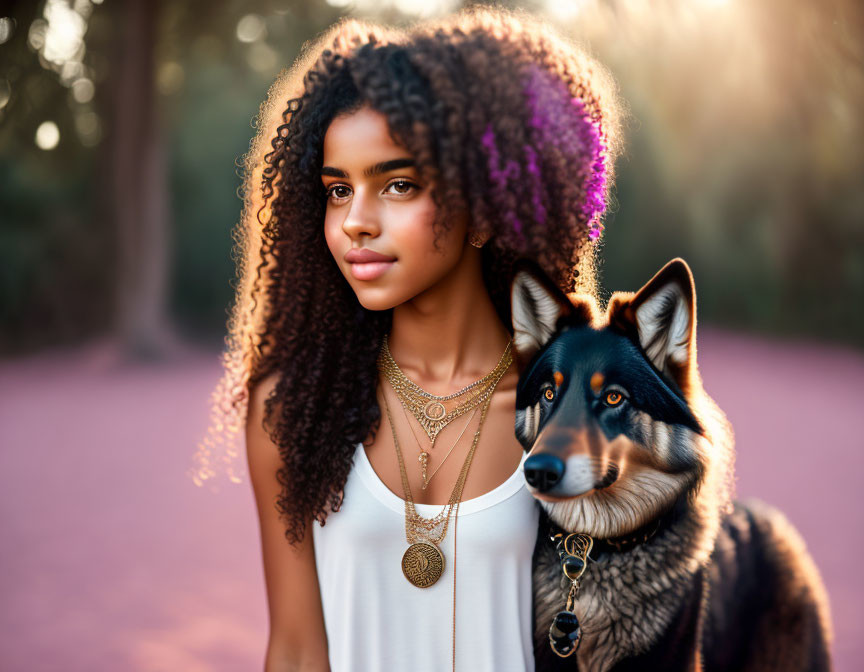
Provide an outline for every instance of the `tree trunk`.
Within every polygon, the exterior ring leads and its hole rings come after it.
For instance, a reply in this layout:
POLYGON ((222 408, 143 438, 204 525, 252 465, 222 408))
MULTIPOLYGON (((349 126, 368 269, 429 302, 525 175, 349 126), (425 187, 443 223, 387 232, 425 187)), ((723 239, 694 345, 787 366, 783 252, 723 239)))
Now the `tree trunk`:
POLYGON ((169 214, 163 138, 156 102, 154 67, 154 48, 157 37, 157 23, 160 3, 156 0, 126 0, 119 9, 116 57, 110 102, 111 116, 109 123, 109 178, 111 185, 109 212, 116 235, 116 244, 113 330, 117 345, 124 354, 135 357, 163 357, 176 344, 168 316, 167 293, 169 266, 169 214))

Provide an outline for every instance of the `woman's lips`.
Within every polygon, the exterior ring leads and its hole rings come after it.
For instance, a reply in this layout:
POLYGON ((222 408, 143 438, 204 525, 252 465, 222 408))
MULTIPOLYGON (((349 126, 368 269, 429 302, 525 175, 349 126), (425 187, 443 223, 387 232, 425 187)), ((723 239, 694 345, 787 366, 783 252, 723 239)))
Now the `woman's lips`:
POLYGON ((351 266, 351 272, 354 278, 358 280, 368 281, 376 279, 386 272, 392 265, 396 261, 395 257, 390 256, 365 248, 352 248, 345 254, 344 258, 351 266))
POLYGON ((345 261, 349 263, 361 263, 394 261, 395 257, 383 254, 367 248, 351 248, 344 256, 345 261))
POLYGON ((373 280, 379 277, 387 271, 395 262, 395 261, 381 261, 361 263, 350 263, 352 276, 358 280, 373 280))

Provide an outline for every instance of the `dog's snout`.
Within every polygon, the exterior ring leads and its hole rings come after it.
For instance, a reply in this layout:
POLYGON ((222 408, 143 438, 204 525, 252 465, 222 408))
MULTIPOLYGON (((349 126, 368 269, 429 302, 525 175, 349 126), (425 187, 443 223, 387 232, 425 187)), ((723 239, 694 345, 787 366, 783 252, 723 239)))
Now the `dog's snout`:
POLYGON ((525 461, 523 469, 525 478, 529 485, 541 492, 547 491, 560 481, 564 474, 565 468, 565 464, 563 460, 555 455, 547 454, 539 454, 528 457, 525 461))

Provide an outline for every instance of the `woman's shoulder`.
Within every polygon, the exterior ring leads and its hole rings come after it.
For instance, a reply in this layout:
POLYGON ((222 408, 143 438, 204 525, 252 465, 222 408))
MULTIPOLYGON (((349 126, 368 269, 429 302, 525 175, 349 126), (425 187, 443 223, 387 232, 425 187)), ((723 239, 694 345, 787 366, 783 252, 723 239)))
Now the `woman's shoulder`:
POLYGON ((275 444, 271 445, 272 441, 268 427, 273 418, 278 418, 282 410, 271 404, 270 413, 267 412, 267 402, 273 394, 280 380, 280 373, 276 371, 269 374, 255 382, 250 384, 247 410, 246 415, 246 428, 247 452, 251 449, 250 444, 258 444, 268 452, 275 450, 275 444))
POLYGON ((280 379, 280 373, 277 371, 273 371, 251 384, 249 390, 249 414, 263 415, 265 401, 272 395, 280 379))
POLYGON ((255 382, 250 384, 250 392, 255 392, 269 394, 275 387, 278 383, 280 376, 280 371, 274 370, 262 377, 258 378, 255 382))

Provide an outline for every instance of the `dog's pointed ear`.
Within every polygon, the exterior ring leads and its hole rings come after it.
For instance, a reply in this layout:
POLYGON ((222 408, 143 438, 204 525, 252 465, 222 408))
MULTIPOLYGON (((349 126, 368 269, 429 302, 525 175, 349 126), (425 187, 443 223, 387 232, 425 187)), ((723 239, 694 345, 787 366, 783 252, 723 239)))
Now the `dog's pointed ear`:
POLYGON ((514 274, 511 286, 511 309, 514 335, 513 340, 513 349, 518 368, 522 371, 534 355, 550 340, 554 333, 565 324, 577 324, 590 322, 591 306, 574 305, 568 297, 535 262, 524 258, 518 260, 514 265, 514 274))
POLYGON ((618 329, 633 338, 656 368, 685 391, 689 388, 690 376, 694 368, 696 349, 695 333, 696 323, 696 306, 695 287, 691 270, 683 259, 675 258, 670 261, 635 294, 616 294, 610 299, 608 313, 610 327, 618 329))

